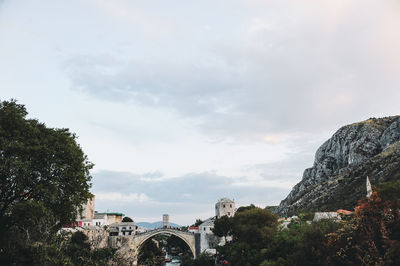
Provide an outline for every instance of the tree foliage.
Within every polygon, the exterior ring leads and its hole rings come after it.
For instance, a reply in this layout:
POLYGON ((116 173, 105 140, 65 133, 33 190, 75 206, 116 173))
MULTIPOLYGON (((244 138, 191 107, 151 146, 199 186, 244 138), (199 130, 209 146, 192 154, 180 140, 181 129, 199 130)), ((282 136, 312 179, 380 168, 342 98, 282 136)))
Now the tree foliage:
POLYGON ((89 171, 92 166, 76 141, 76 136, 67 129, 60 129, 48 128, 42 123, 34 119, 26 119, 27 112, 24 106, 12 101, 2 101, 0 106, 0 218, 4 221, 6 217, 12 215, 13 206, 21 202, 30 200, 42 202, 44 206, 52 212, 53 216, 57 218, 59 224, 70 222, 74 219, 76 207, 84 203, 90 196, 89 190, 91 177, 89 171))
POLYGON ((6 263, 16 263, 15 260, 32 260, 40 258, 39 252, 46 257, 50 253, 57 257, 55 253, 60 252, 56 233, 64 224, 68 224, 75 220, 77 209, 91 197, 89 190, 91 177, 89 171, 93 167, 76 141, 76 136, 67 129, 61 129, 49 128, 35 119, 28 119, 25 107, 13 100, 0 102, 0 260, 6 263))
POLYGON ((233 218, 231 218, 225 215, 219 218, 214 221, 214 226, 212 230, 212 231, 216 236, 223 237, 225 238, 225 242, 226 242, 226 237, 231 233, 232 229, 233 222, 233 218))
POLYGON ((396 181, 380 184, 377 191, 372 194, 370 198, 359 202, 353 218, 345 223, 342 229, 331 235, 328 243, 330 248, 335 251, 329 258, 330 263, 340 264, 369 265, 400 265, 400 193, 395 193, 400 191, 400 182, 396 181))
POLYGON ((264 209, 255 207, 236 213, 233 218, 232 229, 232 234, 235 241, 243 242, 246 243, 252 247, 261 247, 268 243, 272 239, 275 234, 277 230, 277 216, 264 209))
POLYGON ((266 210, 251 205, 247 207, 244 207, 231 218, 222 218, 218 219, 216 232, 223 236, 227 230, 232 235, 233 241, 222 247, 217 248, 220 255, 228 260, 230 265, 258 265, 262 260, 261 249, 267 245, 269 241, 271 241, 277 230, 277 218, 278 217, 266 210))
POLYGON ((128 218, 127 216, 123 218, 122 221, 123 222, 133 222, 133 221, 129 216, 128 218))
POLYGON ((154 239, 149 239, 141 246, 140 251, 138 256, 138 260, 139 264, 146 265, 160 265, 159 258, 160 257, 164 255, 162 251, 153 240, 154 239))
POLYGON ((181 266, 214 266, 215 264, 214 259, 213 257, 208 255, 208 254, 203 253, 199 255, 198 258, 194 259, 191 256, 187 255, 186 255, 182 257, 181 266))
POLYGON ((195 224, 194 222, 193 226, 197 227, 203 223, 203 222, 205 222, 200 219, 196 219, 195 224))

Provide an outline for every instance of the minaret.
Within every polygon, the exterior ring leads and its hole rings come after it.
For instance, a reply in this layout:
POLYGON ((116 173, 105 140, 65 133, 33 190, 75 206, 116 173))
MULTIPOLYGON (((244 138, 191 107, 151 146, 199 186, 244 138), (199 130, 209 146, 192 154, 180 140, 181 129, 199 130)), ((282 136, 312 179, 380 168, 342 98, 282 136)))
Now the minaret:
POLYGON ((367 195, 366 195, 368 199, 370 197, 372 193, 372 189, 371 184, 367 175, 366 181, 366 185, 367 195))

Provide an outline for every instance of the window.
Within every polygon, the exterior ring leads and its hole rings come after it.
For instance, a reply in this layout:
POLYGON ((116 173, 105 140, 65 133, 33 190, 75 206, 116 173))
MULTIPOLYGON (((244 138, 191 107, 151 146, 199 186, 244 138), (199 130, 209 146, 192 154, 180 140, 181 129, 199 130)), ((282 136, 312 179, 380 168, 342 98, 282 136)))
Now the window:
POLYGON ((230 208, 232 208, 232 204, 230 204, 230 208))
POLYGON ((203 228, 205 232, 206 230, 205 226, 204 228, 203 228))
POLYGON ((228 217, 230 214, 230 212, 228 212, 228 217))
POLYGON ((224 203, 223 208, 225 208, 225 204, 224 203))

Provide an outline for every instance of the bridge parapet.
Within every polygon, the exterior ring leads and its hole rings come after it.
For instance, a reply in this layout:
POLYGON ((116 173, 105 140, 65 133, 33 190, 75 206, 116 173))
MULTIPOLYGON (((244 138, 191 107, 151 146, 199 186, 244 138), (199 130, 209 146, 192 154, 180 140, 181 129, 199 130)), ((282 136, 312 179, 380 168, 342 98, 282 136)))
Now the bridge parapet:
POLYGON ((138 236, 141 236, 149 234, 157 233, 158 232, 162 232, 174 234, 176 233, 189 235, 193 235, 195 234, 191 232, 187 232, 175 229, 169 228, 154 228, 156 229, 148 230, 145 232, 135 234, 138 236))

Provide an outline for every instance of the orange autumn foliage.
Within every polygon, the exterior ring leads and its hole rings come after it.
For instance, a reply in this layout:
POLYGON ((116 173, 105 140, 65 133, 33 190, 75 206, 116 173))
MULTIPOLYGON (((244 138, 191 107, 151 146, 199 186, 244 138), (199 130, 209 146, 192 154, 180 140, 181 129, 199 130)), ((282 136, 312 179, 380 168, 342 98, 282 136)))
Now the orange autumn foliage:
POLYGON ((400 204, 398 199, 388 200, 383 200, 378 192, 373 192, 370 198, 360 201, 355 210, 353 218, 348 221, 345 221, 342 228, 335 232, 330 234, 327 245, 332 249, 332 253, 328 260, 328 264, 361 265, 400 265, 400 204))

